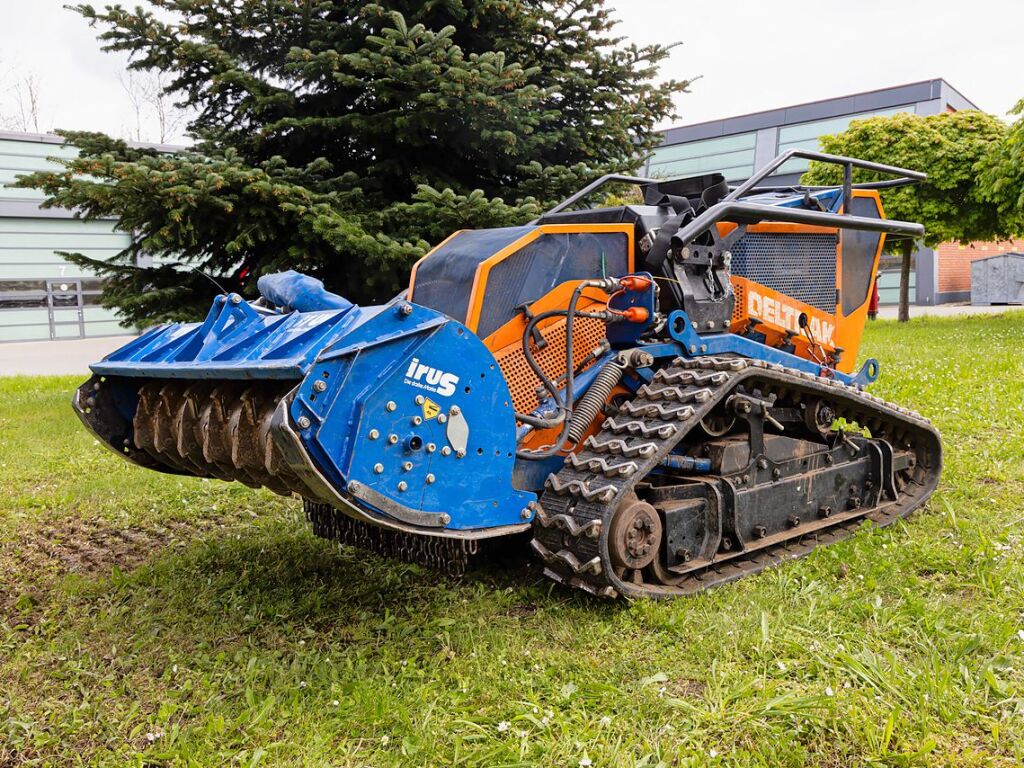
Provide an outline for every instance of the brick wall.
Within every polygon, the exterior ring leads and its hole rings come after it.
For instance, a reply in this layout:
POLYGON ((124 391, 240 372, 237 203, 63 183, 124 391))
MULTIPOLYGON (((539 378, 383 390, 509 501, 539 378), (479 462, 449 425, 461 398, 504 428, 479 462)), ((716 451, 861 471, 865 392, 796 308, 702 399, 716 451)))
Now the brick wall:
POLYGON ((971 264, 974 260, 1008 252, 1024 252, 1024 240, 1019 239, 992 243, 976 243, 962 244, 954 242, 941 243, 936 249, 938 256, 938 292, 970 292, 970 274, 971 264))

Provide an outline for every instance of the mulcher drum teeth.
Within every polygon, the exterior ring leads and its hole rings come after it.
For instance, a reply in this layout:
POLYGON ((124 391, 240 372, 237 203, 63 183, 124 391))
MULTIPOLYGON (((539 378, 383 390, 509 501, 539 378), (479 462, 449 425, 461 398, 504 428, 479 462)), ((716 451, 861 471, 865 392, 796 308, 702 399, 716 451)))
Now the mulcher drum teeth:
POLYGON ((724 357, 692 360, 680 359, 656 374, 654 381, 623 406, 619 416, 606 419, 600 431, 548 481, 540 502, 543 511, 533 525, 533 547, 545 563, 545 576, 602 597, 668 596, 695 593, 810 553, 814 548, 847 538, 867 519, 882 527, 908 515, 925 502, 935 489, 941 468, 940 436, 925 418, 839 382, 811 376, 758 361, 724 357), (835 524, 816 520, 813 531, 796 527, 791 536, 779 542, 742 552, 720 554, 713 560, 666 581, 651 576, 651 570, 635 571, 628 582, 619 577, 609 555, 608 535, 613 515, 626 498, 680 441, 741 384, 749 389, 820 400, 832 406, 837 416, 870 428, 871 434, 914 454, 915 459, 896 500, 857 510, 857 514, 838 515, 835 524), (628 473, 609 472, 608 454, 628 456, 636 468, 628 473))
POLYGON ((492 539, 484 541, 434 537, 385 529, 351 518, 332 506, 304 499, 304 509, 315 535, 343 545, 351 546, 396 560, 425 566, 455 576, 462 575, 477 559, 482 550, 496 544, 492 539))

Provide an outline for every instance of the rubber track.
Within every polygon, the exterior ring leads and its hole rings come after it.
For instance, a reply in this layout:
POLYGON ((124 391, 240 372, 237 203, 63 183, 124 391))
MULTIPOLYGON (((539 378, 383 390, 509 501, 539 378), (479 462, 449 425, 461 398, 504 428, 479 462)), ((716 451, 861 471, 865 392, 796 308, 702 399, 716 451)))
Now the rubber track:
POLYGON ((605 598, 690 595, 809 553, 814 549, 849 537, 867 518, 882 527, 908 515, 927 500, 936 487, 941 469, 941 447, 938 432, 920 415, 835 380, 824 379, 763 362, 728 357, 689 359, 678 358, 671 366, 661 370, 616 415, 605 420, 600 431, 585 442, 582 450, 570 456, 562 470, 548 478, 533 529, 532 547, 545 563, 545 575, 561 583, 605 598), (839 521, 830 527, 802 534, 771 547, 721 560, 687 575, 677 586, 622 581, 614 572, 608 555, 607 534, 612 516, 623 500, 717 404, 724 401, 742 382, 749 386, 824 399, 835 408, 838 416, 870 428, 873 436, 885 438, 898 449, 913 449, 917 460, 910 479, 896 500, 866 511, 863 516, 839 521))

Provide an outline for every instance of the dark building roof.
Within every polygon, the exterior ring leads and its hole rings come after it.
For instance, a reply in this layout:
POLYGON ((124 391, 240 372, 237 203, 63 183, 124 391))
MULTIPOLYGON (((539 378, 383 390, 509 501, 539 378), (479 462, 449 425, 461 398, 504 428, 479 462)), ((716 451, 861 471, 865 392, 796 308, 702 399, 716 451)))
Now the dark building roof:
POLYGON ((944 80, 939 78, 800 104, 733 117, 665 129, 663 133, 663 145, 672 145, 723 136, 865 112, 877 111, 925 101, 944 100, 947 105, 957 110, 979 108, 944 80))

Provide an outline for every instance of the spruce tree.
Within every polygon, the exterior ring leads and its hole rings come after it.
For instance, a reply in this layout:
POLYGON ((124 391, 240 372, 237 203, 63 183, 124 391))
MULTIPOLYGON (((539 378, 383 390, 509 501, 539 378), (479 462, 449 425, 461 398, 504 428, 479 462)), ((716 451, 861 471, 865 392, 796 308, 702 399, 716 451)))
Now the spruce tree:
POLYGON ((128 52, 132 68, 169 74, 168 94, 195 112, 188 128, 195 145, 172 154, 133 147, 103 135, 70 131, 61 133, 81 151, 58 172, 33 174, 19 183, 44 190, 47 204, 73 208, 86 217, 117 217, 132 245, 111 262, 98 262, 77 253, 65 257, 106 276, 103 304, 118 309, 128 324, 200 317, 216 289, 203 273, 230 290, 252 295, 257 275, 291 267, 323 279, 329 288, 361 303, 386 300, 405 285, 410 264, 455 229, 518 224, 605 172, 631 172, 657 140, 654 126, 672 116, 672 98, 689 83, 657 80, 657 68, 672 46, 638 46, 618 37, 604 0, 394 0, 369 4, 339 0, 150 0, 147 7, 75 5, 74 9, 99 29, 105 50, 128 52), (138 266, 141 254, 152 256, 157 267, 138 266))

